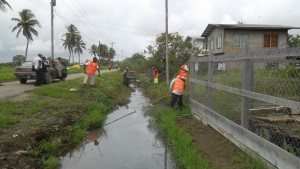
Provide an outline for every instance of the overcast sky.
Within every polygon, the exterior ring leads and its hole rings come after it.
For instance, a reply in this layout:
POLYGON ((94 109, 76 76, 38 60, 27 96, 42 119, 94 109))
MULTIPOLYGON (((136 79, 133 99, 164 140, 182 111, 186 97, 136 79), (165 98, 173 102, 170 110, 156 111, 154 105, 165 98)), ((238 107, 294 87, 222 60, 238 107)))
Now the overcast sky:
MULTIPOLYGON (((61 39, 66 30, 67 25, 74 24, 79 30, 88 49, 93 44, 103 43, 111 47, 112 43, 117 55, 117 59, 121 60, 137 52, 143 52, 149 44, 155 41, 156 36, 165 31, 165 0, 56 0, 54 23, 54 39, 55 57, 59 56, 67 59, 69 55, 63 48, 61 39)), ((169 20, 169 32, 178 32, 185 37, 188 35, 201 35, 208 24, 236 24, 239 20, 246 24, 270 24, 300 27, 300 1, 298 0, 195 0, 168 0, 169 20)), ((35 27, 39 33, 39 37, 33 37, 34 41, 29 44, 28 55, 29 61, 40 52, 47 57, 51 55, 51 33, 50 0, 5 0, 12 6, 13 10, 8 10, 5 12, 0 11, 0 62, 9 62, 13 56, 20 54, 25 55, 26 39, 20 34, 19 38, 16 38, 16 32, 12 32, 12 28, 17 24, 10 18, 19 18, 19 12, 23 9, 31 9, 41 24, 43 28, 35 27)), ((93 58, 85 49, 81 61, 93 58)), ((290 30, 289 34, 300 34, 300 30, 290 30)), ((74 61, 77 62, 77 54, 74 61)))

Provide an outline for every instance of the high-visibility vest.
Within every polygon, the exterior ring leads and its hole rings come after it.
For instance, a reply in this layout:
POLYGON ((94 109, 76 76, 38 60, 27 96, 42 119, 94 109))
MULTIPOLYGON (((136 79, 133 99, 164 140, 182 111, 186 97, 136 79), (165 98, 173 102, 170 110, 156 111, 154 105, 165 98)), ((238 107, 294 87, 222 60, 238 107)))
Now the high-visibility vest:
POLYGON ((95 74, 98 67, 98 62, 95 62, 95 63, 91 60, 89 63, 88 68, 87 66, 86 74, 90 74, 94 75, 95 74))
POLYGON ((158 78, 158 73, 157 69, 154 69, 153 73, 153 77, 156 78, 158 78))
POLYGON ((183 64, 180 69, 179 75, 178 76, 183 78, 186 79, 188 75, 188 72, 184 70, 184 67, 187 65, 183 64))
POLYGON ((174 85, 172 91, 173 92, 175 90, 177 90, 181 92, 182 92, 182 95, 184 93, 184 89, 185 81, 179 78, 176 78, 175 83, 174 81, 174 85))

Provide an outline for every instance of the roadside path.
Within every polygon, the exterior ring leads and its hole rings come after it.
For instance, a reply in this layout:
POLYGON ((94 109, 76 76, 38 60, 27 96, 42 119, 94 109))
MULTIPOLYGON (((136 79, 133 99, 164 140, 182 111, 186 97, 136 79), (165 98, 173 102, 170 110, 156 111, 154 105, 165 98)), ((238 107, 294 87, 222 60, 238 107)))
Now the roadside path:
MULTIPOLYGON (((28 80, 26 84, 22 84, 18 81, 6 82, 2 83, 1 82, 2 86, 0 86, 0 101, 1 101, 13 98, 26 92, 27 91, 35 89, 36 87, 34 86, 35 80, 28 80)), ((69 80, 84 76, 84 73, 81 73, 77 74, 68 74, 66 80, 69 80)), ((108 72, 110 71, 108 70, 101 70, 101 73, 108 72)), ((58 80, 54 80, 54 84, 56 82, 58 82, 58 80)), ((114 71, 116 70, 111 70, 114 71)))

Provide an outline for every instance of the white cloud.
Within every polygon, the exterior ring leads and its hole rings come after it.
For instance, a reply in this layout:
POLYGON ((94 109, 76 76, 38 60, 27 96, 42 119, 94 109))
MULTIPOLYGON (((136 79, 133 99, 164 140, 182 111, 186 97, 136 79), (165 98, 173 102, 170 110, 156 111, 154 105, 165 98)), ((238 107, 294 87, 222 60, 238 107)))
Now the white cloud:
MULTIPOLYGON (((58 1, 55 7, 54 28, 55 54, 65 58, 69 58, 69 53, 63 48, 61 39, 66 30, 66 25, 74 24, 79 29, 88 48, 93 44, 98 44, 99 40, 109 46, 112 41, 117 53, 120 57, 123 49, 123 55, 128 57, 134 53, 143 51, 155 39, 157 35, 165 31, 165 0, 86 0, 82 1, 78 0, 71 1, 58 1)), ((169 32, 178 32, 183 35, 196 34, 201 35, 207 24, 214 23, 236 23, 240 21, 251 24, 271 24, 293 26, 300 27, 299 19, 300 13, 300 1, 296 0, 267 0, 263 1, 257 0, 212 0, 208 1, 202 0, 173 0, 169 2, 169 32)), ((28 54, 33 57, 37 52, 42 53, 46 56, 50 56, 51 43, 50 42, 51 33, 50 14, 50 0, 21 0, 9 2, 14 11, 0 12, 0 55, 8 55, 25 54, 26 40, 21 34, 19 38, 16 38, 16 32, 11 32, 12 27, 15 26, 15 22, 11 21, 11 17, 19 17, 17 13, 23 9, 31 9, 35 15, 37 19, 41 22, 42 28, 36 28, 39 33, 39 37, 34 37, 34 41, 29 44, 29 49, 28 54)), ((87 58, 91 57, 87 50, 85 50, 82 57, 87 58)), ((293 30, 289 32, 300 34, 300 30, 293 30)))

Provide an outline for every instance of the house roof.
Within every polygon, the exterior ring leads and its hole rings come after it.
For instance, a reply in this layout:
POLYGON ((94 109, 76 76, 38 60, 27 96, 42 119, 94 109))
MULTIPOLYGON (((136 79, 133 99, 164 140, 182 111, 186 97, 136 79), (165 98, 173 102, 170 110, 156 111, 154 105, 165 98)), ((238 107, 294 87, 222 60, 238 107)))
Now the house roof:
POLYGON ((280 25, 269 25, 251 24, 208 24, 206 28, 202 34, 201 36, 203 37, 207 37, 213 29, 217 28, 218 27, 233 29, 274 29, 278 30, 279 29, 283 30, 296 29, 300 29, 300 27, 295 27, 280 25))
POLYGON ((188 35, 185 39, 185 41, 192 41, 194 39, 199 39, 203 40, 205 38, 200 36, 202 35, 188 35))

